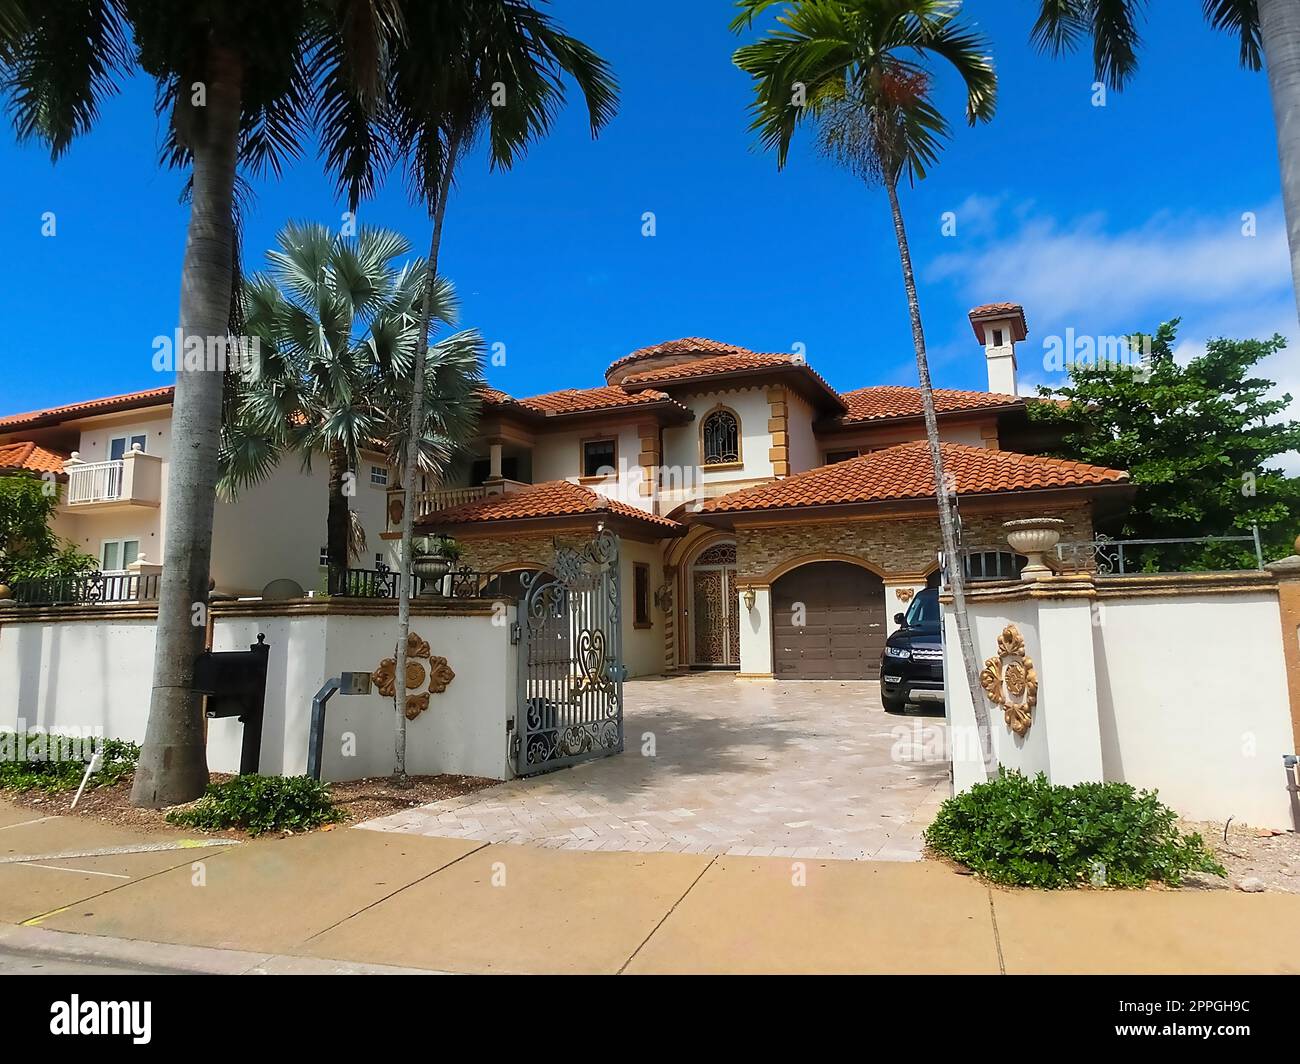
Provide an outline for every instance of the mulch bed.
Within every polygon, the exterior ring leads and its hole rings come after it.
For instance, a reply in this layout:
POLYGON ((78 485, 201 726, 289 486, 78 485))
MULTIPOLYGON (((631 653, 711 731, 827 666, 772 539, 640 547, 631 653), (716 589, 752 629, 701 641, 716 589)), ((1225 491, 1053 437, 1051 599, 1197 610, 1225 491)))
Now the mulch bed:
MULTIPOLYGON (((348 821, 323 828, 339 827, 346 823, 359 823, 405 809, 428 804, 470 793, 496 784, 501 781, 462 775, 410 776, 410 788, 398 788, 387 776, 329 784, 334 800, 346 813, 348 821)), ((47 815, 81 816, 120 826, 143 831, 178 830, 164 819, 168 810, 141 809, 130 805, 131 782, 129 778, 114 785, 85 790, 75 809, 71 808, 75 790, 52 794, 37 790, 19 791, 0 789, 0 798, 47 815)), ((217 837, 248 838, 247 833, 237 830, 213 831, 185 828, 187 832, 217 837)), ((211 782, 220 782, 230 778, 228 774, 212 773, 211 782)))

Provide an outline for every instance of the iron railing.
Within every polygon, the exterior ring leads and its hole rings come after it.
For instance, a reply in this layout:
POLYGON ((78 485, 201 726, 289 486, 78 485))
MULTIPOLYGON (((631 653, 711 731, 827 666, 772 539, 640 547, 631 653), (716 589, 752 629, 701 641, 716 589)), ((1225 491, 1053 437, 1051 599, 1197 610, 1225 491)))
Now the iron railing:
POLYGON ((94 571, 85 574, 17 581, 12 588, 14 600, 21 605, 81 605, 156 600, 158 596, 160 574, 108 573, 94 571))
MULTIPOLYGON (((433 597, 455 599, 518 597, 516 586, 508 579, 511 574, 489 573, 460 567, 451 571, 438 580, 427 581, 413 575, 413 595, 420 596, 429 591, 433 597)), ((329 594, 333 596, 367 598, 398 598, 399 572, 382 565, 372 569, 349 569, 332 575, 328 583, 329 594)))
POLYGON ((1170 548, 1179 547, 1202 548, 1213 544, 1228 543, 1250 544, 1256 559, 1256 567, 1260 569, 1265 565, 1258 526, 1253 525, 1251 535, 1166 538, 1151 538, 1116 540, 1098 533, 1092 540, 1058 543, 1056 549, 1058 559, 1064 562, 1069 555, 1069 562, 1076 567, 1092 568, 1101 574, 1128 575, 1143 570, 1131 568, 1134 561, 1141 567, 1144 563, 1139 560, 1145 549, 1151 547, 1170 548))

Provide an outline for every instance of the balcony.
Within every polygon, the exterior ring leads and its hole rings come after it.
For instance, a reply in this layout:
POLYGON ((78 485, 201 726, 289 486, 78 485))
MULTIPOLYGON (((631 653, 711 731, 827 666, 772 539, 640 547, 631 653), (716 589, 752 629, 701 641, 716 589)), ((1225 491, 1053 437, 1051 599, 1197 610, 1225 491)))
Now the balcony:
MULTIPOLYGON (((414 512, 417 520, 427 514, 463 505, 491 495, 500 494, 531 488, 531 484, 512 480, 500 479, 487 484, 470 487, 452 487, 415 491, 414 496, 414 512)), ((400 530, 403 506, 403 493, 399 487, 388 492, 387 507, 389 532, 400 530)))
POLYGON ((123 459, 91 463, 82 462, 77 451, 63 466, 68 478, 66 504, 70 509, 106 511, 143 507, 159 508, 161 499, 161 458, 133 449, 123 459))

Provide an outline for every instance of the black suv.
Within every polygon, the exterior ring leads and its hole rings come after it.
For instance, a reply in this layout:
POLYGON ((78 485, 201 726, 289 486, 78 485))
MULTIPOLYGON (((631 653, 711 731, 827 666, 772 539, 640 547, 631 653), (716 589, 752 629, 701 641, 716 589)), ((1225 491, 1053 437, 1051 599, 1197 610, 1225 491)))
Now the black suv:
POLYGON ((907 703, 944 703, 944 680, 939 591, 932 587, 918 592, 904 614, 897 614, 894 619, 901 627, 888 637, 882 657, 880 677, 882 702, 885 711, 901 712, 907 703))

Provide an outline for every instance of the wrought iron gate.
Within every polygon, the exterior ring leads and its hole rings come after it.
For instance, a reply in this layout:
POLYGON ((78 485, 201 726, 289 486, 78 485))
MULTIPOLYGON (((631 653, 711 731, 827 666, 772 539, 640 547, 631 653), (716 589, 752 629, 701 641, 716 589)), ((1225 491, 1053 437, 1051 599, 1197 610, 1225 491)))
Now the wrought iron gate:
POLYGON ((519 642, 518 697, 514 748, 518 774, 535 774, 623 751, 623 677, 618 537, 606 529, 580 549, 558 547, 553 571, 522 576, 523 594, 518 606, 519 642))

